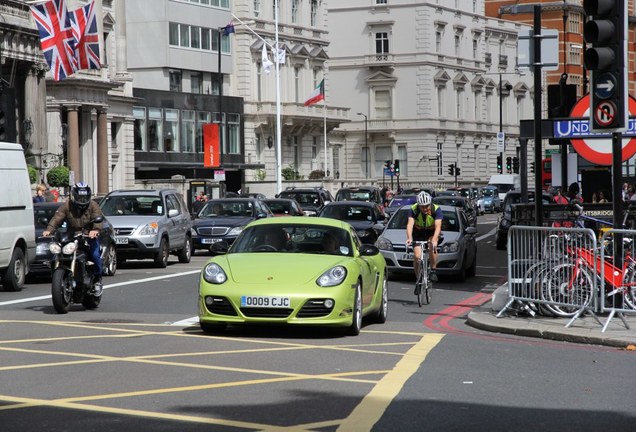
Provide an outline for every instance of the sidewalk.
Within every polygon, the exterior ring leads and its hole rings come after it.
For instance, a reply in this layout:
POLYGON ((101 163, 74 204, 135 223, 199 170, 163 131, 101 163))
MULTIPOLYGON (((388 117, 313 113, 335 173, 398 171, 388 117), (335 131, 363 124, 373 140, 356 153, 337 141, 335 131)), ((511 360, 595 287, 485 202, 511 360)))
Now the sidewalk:
POLYGON ((494 332, 563 341, 625 348, 630 345, 636 346, 636 314, 625 314, 625 318, 630 328, 626 329, 620 317, 615 315, 608 326, 605 332, 601 330, 609 318, 605 315, 598 317, 602 325, 597 322, 593 316, 588 315, 578 318, 569 328, 565 327, 571 318, 553 318, 541 316, 516 316, 507 312, 503 314, 501 318, 496 317, 498 311, 502 309, 508 299, 507 284, 504 284, 493 293, 493 300, 475 309, 468 314, 467 324, 478 329, 494 332))

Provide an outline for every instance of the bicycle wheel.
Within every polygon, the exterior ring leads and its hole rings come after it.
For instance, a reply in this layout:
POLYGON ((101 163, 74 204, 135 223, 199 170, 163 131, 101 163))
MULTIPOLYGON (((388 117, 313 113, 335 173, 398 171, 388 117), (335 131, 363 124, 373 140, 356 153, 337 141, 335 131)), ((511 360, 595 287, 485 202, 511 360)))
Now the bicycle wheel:
POLYGON ((430 264, 427 260, 427 273, 426 271, 427 276, 425 279, 424 277, 423 287, 425 304, 430 304, 432 299, 432 282, 428 279, 428 274, 430 274, 430 264))
POLYGON ((423 293, 426 289, 426 285, 425 270, 422 263, 420 263, 418 275, 416 280, 416 284, 415 293, 417 298, 418 306, 422 308, 423 302, 423 293))
POLYGON ((636 310, 636 270, 633 266, 629 266, 624 276, 623 285, 624 283, 622 292, 624 303, 624 307, 627 308, 636 310))
POLYGON ((586 268, 576 266, 574 263, 565 263, 556 266, 547 273, 544 286, 547 300, 550 302, 549 309, 556 315, 562 317, 571 317, 575 315, 583 308, 589 305, 592 298, 593 284, 594 278, 586 268))

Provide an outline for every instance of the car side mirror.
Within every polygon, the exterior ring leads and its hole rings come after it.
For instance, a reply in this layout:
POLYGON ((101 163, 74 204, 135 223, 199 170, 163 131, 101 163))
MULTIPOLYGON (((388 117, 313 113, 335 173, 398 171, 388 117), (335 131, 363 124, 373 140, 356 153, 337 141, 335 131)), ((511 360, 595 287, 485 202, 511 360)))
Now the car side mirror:
POLYGON ((363 244, 360 249, 359 251, 361 256, 374 256, 380 253, 380 251, 376 246, 368 244, 363 244))
POLYGON ((179 213, 177 209, 170 209, 168 212, 168 217, 170 218, 178 216, 179 213))
POLYGON ((478 230, 474 227, 470 226, 472 227, 468 227, 465 229, 465 233, 469 235, 473 235, 477 234, 478 230))

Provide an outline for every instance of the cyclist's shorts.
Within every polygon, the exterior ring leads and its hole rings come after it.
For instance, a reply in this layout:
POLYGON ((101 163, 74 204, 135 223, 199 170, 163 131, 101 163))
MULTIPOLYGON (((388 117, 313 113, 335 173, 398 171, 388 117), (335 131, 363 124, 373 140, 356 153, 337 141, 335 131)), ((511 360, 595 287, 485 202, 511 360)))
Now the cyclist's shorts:
POLYGON ((434 233, 434 229, 416 229, 414 228, 412 233, 413 237, 413 241, 427 241, 432 237, 434 233))

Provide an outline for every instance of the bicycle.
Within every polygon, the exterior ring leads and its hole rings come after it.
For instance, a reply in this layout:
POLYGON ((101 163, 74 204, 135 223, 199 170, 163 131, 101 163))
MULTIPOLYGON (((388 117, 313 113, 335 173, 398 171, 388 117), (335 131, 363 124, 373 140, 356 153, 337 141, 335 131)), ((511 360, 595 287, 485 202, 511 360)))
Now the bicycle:
MULTIPOLYGON (((416 245, 420 246, 422 253, 420 254, 419 265, 419 271, 416 276, 415 291, 419 308, 424 304, 430 304, 432 299, 432 282, 429 280, 430 268, 428 245, 428 241, 417 241, 410 245, 410 246, 413 251, 416 245)), ((407 245, 407 253, 409 249, 409 245, 407 245)))

